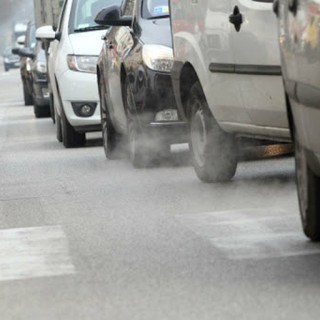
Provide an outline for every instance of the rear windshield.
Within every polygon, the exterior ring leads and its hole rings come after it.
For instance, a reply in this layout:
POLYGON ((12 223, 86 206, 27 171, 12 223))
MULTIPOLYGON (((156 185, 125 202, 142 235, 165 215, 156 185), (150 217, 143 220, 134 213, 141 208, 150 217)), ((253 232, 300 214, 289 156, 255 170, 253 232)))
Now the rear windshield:
POLYGON ((168 0, 144 0, 143 2, 142 17, 146 19, 151 19, 167 17, 169 16, 169 7, 168 0))
POLYGON ((74 12, 73 17, 73 29, 76 30, 80 29, 94 27, 98 25, 94 21, 95 17, 100 10, 107 7, 115 5, 121 6, 122 0, 79 0, 74 2, 77 4, 73 8, 74 12))

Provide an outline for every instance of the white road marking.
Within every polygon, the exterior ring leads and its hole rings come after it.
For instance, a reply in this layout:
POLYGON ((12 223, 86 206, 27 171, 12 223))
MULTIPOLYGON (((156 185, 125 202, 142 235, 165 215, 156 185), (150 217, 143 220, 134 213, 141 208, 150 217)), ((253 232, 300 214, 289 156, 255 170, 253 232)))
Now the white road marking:
POLYGON ((0 281, 14 280, 74 274, 76 273, 75 269, 68 252, 68 246, 65 234, 60 226, 46 226, 39 227, 12 229, 0 230, 0 281))
POLYGON ((261 259, 316 254, 320 254, 320 245, 312 243, 304 236, 300 226, 299 213, 290 214, 278 208, 270 208, 266 209, 244 209, 240 210, 182 215, 176 217, 187 227, 192 230, 198 235, 207 239, 230 259, 261 259))

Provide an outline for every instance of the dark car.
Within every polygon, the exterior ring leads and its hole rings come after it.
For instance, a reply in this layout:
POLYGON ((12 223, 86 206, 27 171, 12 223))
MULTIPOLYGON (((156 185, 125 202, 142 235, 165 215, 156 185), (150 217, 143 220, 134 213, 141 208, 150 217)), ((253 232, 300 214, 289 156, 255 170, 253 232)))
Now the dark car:
POLYGON ((174 97, 170 74, 173 63, 173 56, 169 17, 168 0, 123 0, 121 6, 114 6, 103 9, 95 18, 97 24, 111 26, 103 40, 103 47, 98 60, 97 74, 101 103, 101 117, 103 132, 103 144, 107 158, 113 159, 117 154, 118 146, 123 136, 128 137, 130 158, 134 166, 139 167, 147 166, 162 155, 167 155, 170 150, 170 144, 186 142, 186 123, 180 120, 174 97))
MULTIPOLYGON (((31 76, 31 68, 30 64, 31 60, 29 57, 20 55, 21 48, 14 48, 11 52, 21 56, 20 62, 20 70, 21 78, 23 86, 24 101, 26 106, 33 104, 32 87, 31 76)), ((35 31, 35 25, 32 21, 27 24, 27 29, 25 35, 24 49, 33 50, 36 44, 35 31)))
POLYGON ((30 67, 30 71, 27 75, 27 82, 32 86, 31 90, 34 109, 34 113, 37 118, 39 117, 50 116, 50 97, 48 88, 47 71, 46 55, 41 42, 38 40, 34 49, 25 48, 21 49, 19 54, 23 57, 29 58, 30 67))
POLYGON ((25 46, 24 48, 16 49, 14 52, 21 56, 21 66, 20 68, 25 100, 25 105, 33 104, 34 108, 34 113, 37 118, 39 117, 50 116, 49 90, 48 89, 47 71, 46 56, 41 43, 35 39, 35 23, 29 23, 26 35, 25 46))
POLYGON ((9 49, 6 49, 3 55, 4 68, 6 72, 10 70, 11 69, 15 68, 19 68, 20 66, 20 58, 13 54, 12 55, 11 48, 7 48, 9 49))
POLYGON ((275 0, 274 9, 279 18, 279 34, 282 62, 282 71, 287 101, 288 116, 293 139, 295 144, 296 176, 302 224, 306 236, 315 241, 320 241, 320 145, 319 141, 320 129, 320 4, 318 0, 293 1, 275 0))

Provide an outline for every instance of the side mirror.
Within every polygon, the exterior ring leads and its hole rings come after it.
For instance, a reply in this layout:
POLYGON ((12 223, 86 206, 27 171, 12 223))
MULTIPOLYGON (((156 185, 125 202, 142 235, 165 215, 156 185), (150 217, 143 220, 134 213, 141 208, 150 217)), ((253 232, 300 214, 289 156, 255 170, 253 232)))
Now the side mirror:
POLYGON ((20 50, 19 55, 23 57, 27 57, 33 59, 35 58, 35 54, 28 48, 23 48, 21 49, 20 50))
POLYGON ((106 26, 131 26, 133 21, 133 17, 129 16, 121 16, 121 10, 119 6, 111 6, 101 10, 96 16, 95 18, 95 22, 99 25, 106 26))
POLYGON ((12 54, 16 55, 20 55, 20 50, 22 49, 18 48, 14 48, 11 50, 12 54))
POLYGON ((46 25, 48 26, 43 26, 37 29, 36 32, 36 38, 37 40, 46 41, 54 41, 56 38, 56 33, 51 25, 46 25))
POLYGON ((25 37, 26 39, 25 35, 22 35, 17 38, 17 43, 20 45, 25 45, 25 39, 26 41, 25 37))

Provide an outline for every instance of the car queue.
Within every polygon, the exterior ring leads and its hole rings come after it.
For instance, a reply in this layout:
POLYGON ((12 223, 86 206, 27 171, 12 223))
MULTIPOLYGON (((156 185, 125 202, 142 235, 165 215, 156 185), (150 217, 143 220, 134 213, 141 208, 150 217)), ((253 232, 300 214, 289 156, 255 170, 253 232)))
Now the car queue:
POLYGON ((39 41, 50 44, 48 59, 49 88, 53 101, 58 140, 68 148, 84 145, 86 132, 102 130, 103 146, 107 159, 119 158, 120 150, 127 149, 132 163, 136 168, 149 167, 170 152, 170 144, 189 141, 193 166, 199 179, 204 182, 218 182, 231 180, 236 171, 241 146, 240 139, 290 143, 293 139, 295 146, 296 172, 302 225, 306 236, 315 241, 320 240, 320 149, 317 138, 319 133, 320 81, 320 4, 318 0, 189 0, 65 0, 57 29, 47 26, 38 28, 35 35, 39 41))

